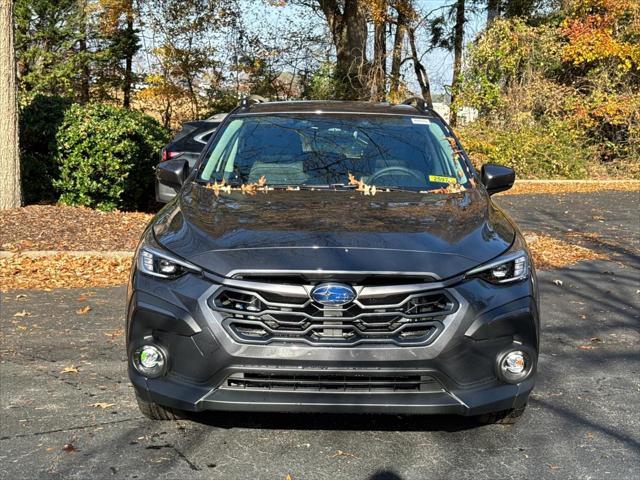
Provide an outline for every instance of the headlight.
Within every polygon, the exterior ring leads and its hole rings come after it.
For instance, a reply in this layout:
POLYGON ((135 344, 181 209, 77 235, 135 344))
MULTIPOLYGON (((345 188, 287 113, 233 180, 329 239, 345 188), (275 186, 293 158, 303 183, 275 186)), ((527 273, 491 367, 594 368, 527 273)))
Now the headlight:
POLYGON ((480 278, 491 283, 497 284, 501 284, 519 281, 528 278, 530 271, 529 258, 527 253, 524 249, 520 249, 513 251, 513 248, 510 252, 489 263, 471 270, 464 276, 467 278, 480 278))
POLYGON ((145 240, 138 253, 137 265, 139 270, 146 274, 163 278, 176 278, 188 272, 192 272, 199 273, 201 269, 160 249, 152 235, 146 235, 145 240))

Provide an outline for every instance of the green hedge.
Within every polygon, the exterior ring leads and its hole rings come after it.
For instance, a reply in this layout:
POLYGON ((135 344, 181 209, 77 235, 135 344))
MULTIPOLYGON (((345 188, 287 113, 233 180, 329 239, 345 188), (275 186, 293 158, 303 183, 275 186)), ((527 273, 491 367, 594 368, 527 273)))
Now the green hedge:
POLYGON ((72 105, 72 101, 65 97, 37 95, 26 105, 20 111, 21 178, 23 195, 26 203, 32 203, 57 200, 57 196, 52 183, 59 175, 59 168, 54 158, 56 149, 56 135, 59 127, 63 120, 65 111, 72 105))
POLYGON ((148 208, 153 198, 153 166, 157 164, 159 151, 169 139, 169 132, 152 118, 139 112, 102 104, 74 105, 65 112, 64 119, 56 135, 56 159, 60 167, 60 177, 53 183, 61 194, 60 201, 65 204, 80 205, 106 210, 118 209, 127 210, 148 208))
POLYGON ((477 168, 484 163, 496 163, 514 168, 520 178, 559 178, 578 179, 585 178, 588 174, 589 163, 595 155, 587 140, 574 128, 566 122, 552 120, 544 123, 532 121, 515 122, 509 125, 501 125, 480 120, 457 129, 463 144, 477 168))

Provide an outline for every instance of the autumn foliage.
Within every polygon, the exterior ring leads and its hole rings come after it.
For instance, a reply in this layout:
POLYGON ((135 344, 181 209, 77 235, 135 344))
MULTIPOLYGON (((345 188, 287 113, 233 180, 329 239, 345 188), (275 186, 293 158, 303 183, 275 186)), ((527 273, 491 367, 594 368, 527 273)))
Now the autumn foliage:
POLYGON ((511 165, 523 176, 579 178, 616 174, 626 177, 640 177, 640 64, 640 3, 635 0, 569 0, 558 14, 529 23, 519 18, 497 20, 470 49, 469 67, 464 74, 461 103, 479 108, 480 120, 460 130, 465 144, 479 164, 489 161, 511 165))

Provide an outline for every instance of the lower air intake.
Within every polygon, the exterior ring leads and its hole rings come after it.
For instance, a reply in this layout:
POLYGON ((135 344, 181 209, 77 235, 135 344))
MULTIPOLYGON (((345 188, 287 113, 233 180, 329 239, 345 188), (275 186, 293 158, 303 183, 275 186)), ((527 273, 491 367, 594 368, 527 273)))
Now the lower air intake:
POLYGON ((235 373, 229 376, 222 388, 248 390, 281 391, 298 392, 302 391, 315 392, 332 392, 367 393, 378 392, 382 393, 399 392, 436 392, 443 391, 439 383, 434 377, 419 375, 391 375, 369 374, 325 374, 303 373, 265 373, 246 372, 242 373, 235 373))

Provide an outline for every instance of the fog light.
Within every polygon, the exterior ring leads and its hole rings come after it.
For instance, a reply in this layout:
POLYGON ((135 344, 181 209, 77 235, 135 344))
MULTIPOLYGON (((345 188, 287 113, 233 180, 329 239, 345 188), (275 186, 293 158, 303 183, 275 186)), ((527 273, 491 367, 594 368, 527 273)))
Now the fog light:
POLYGON ((133 366, 143 375, 149 377, 157 377, 162 375, 165 373, 166 361, 166 357, 163 350, 154 345, 144 345, 136 350, 133 355, 133 366))
POLYGON ((504 360, 504 367, 511 373, 516 374, 520 374, 524 371, 526 366, 525 357, 523 353, 519 351, 515 351, 517 352, 512 352, 507 355, 504 360))
POLYGON ((529 354, 521 350, 514 350, 512 351, 506 352, 498 357, 498 375, 505 381, 509 383, 518 383, 524 380, 529 376, 533 369, 533 359, 529 354))

